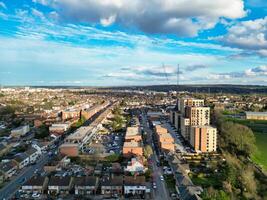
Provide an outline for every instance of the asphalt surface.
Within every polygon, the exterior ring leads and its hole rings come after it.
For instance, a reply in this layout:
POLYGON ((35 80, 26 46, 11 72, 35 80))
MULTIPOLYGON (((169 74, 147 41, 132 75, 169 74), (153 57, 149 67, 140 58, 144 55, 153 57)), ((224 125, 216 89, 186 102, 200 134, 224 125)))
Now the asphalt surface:
POLYGON ((158 200, 170 200, 169 192, 166 184, 165 181, 160 180, 160 176, 163 176, 163 172, 162 168, 157 166, 157 164, 158 158, 155 150, 153 147, 155 145, 152 145, 152 131, 147 125, 147 119, 145 115, 143 114, 142 113, 143 123, 143 127, 145 132, 147 132, 148 139, 148 143, 152 146, 153 150, 154 153, 153 154, 151 157, 151 161, 153 173, 153 181, 154 183, 155 181, 157 189, 153 189, 153 199, 158 200))
POLYGON ((0 191, 0 199, 6 200, 11 198, 19 187, 24 183, 23 179, 26 180, 30 179, 33 175, 35 170, 37 169, 41 169, 49 160, 49 156, 46 154, 39 158, 39 160, 35 165, 31 165, 25 168, 15 177, 4 186, 0 191))

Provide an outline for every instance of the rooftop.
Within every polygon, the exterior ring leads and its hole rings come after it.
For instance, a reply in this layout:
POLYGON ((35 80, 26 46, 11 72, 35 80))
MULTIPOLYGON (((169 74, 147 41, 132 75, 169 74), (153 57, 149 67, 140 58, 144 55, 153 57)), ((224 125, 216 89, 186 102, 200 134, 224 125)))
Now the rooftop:
POLYGON ((74 180, 74 185, 79 186, 96 186, 98 181, 98 178, 94 176, 87 176, 85 177, 76 177, 74 180))
POLYGON ((139 186, 146 185, 145 177, 143 176, 125 176, 124 181, 126 186, 133 186, 137 185, 139 186))
POLYGON ((126 133, 126 137, 129 136, 133 136, 142 134, 140 132, 140 131, 139 127, 128 127, 126 133))
POLYGON ((123 177, 121 176, 114 176, 113 178, 109 177, 104 177, 101 181, 101 185, 104 186, 122 186, 123 184, 123 177))
POLYGON ((66 140, 81 140, 87 135, 91 132, 92 128, 91 126, 82 126, 73 133, 66 138, 66 140))
POLYGON ((71 177, 60 177, 52 176, 49 181, 49 184, 47 185, 52 186, 69 186, 71 179, 71 177))
POLYGON ((44 182, 46 178, 46 177, 39 176, 35 176, 30 179, 25 183, 24 182, 24 186, 43 186, 44 182))
POLYGON ((247 116, 248 115, 261 116, 267 116, 267 112, 245 112, 247 116))
POLYGON ((139 147, 142 145, 138 142, 130 141, 132 142, 125 142, 123 147, 139 147))

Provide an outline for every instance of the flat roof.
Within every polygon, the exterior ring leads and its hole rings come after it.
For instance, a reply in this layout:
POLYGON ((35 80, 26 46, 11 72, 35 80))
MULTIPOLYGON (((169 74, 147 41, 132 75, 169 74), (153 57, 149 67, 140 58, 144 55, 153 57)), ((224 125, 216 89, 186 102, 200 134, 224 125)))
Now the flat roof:
POLYGON ((73 133, 66 138, 66 140, 82 140, 85 136, 89 134, 93 128, 94 127, 88 126, 82 126, 73 133))
POLYGON ((79 147, 79 144, 75 143, 64 143, 59 147, 79 147))
POLYGON ((261 116, 267 116, 267 112, 245 112, 247 116, 248 115, 261 116))
POLYGON ((141 144, 139 142, 135 142, 134 141, 130 142, 125 142, 123 146, 124 147, 141 147, 141 144))
POLYGON ((129 136, 133 136, 142 134, 140 132, 140 128, 138 127, 128 127, 126 133, 126 137, 129 136))

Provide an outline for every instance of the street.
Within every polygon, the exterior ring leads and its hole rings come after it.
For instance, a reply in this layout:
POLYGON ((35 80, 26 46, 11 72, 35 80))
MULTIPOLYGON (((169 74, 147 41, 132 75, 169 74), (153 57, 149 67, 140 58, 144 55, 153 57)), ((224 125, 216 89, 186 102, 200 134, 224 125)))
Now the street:
POLYGON ((159 200, 163 200, 161 199, 167 200, 171 199, 170 198, 168 189, 166 184, 164 180, 163 181, 159 178, 164 175, 163 174, 162 168, 157 166, 157 163, 158 159, 157 154, 154 148, 154 145, 152 145, 152 130, 148 127, 147 123, 147 119, 145 115, 143 113, 142 116, 142 122, 144 130, 147 134, 147 140, 148 142, 151 146, 153 150, 153 154, 151 157, 151 161, 153 173, 153 181, 154 183, 155 181, 157 189, 153 189, 153 193, 154 199, 159 200))
POLYGON ((25 168, 12 180, 7 183, 0 191, 0 199, 6 200, 11 198, 19 187, 23 184, 23 179, 27 180, 33 176, 35 170, 37 169, 41 169, 49 160, 49 156, 46 154, 44 155, 43 155, 35 165, 31 165, 25 168))

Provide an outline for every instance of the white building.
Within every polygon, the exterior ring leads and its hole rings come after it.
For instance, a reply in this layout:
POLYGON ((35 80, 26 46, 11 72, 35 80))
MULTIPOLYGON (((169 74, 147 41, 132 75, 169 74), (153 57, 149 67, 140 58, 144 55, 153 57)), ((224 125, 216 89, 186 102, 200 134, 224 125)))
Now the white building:
POLYGON ((39 151, 32 147, 33 148, 28 149, 25 153, 29 156, 29 162, 32 163, 36 162, 39 157, 41 154, 39 151))
POLYGON ((131 163, 130 161, 125 170, 126 171, 132 173, 143 173, 145 172, 145 168, 142 162, 137 160, 136 158, 132 158, 131 161, 131 163))
POLYGON ((70 126, 70 123, 61 123, 57 124, 52 124, 49 128, 49 132, 62 133, 68 130, 70 126))
POLYGON ((137 194, 138 195, 143 195, 147 192, 149 192, 149 190, 146 185, 145 177, 143 176, 125 176, 124 183, 124 193, 125 195, 129 194, 133 195, 137 194))
POLYGON ((21 153, 21 154, 16 155, 14 159, 13 159, 17 164, 18 168, 21 169, 27 166, 30 162, 29 156, 25 153, 21 153))
POLYGON ((14 137, 19 137, 23 136, 30 131, 30 129, 29 125, 23 125, 25 126, 21 126, 16 128, 12 130, 11 131, 11 136, 14 137))

